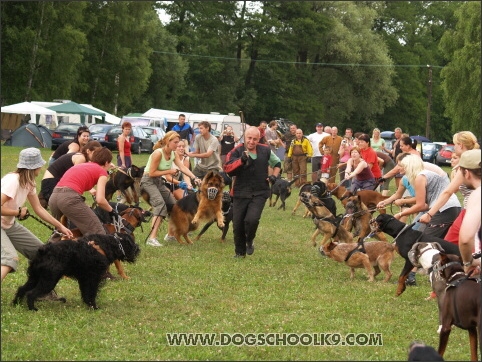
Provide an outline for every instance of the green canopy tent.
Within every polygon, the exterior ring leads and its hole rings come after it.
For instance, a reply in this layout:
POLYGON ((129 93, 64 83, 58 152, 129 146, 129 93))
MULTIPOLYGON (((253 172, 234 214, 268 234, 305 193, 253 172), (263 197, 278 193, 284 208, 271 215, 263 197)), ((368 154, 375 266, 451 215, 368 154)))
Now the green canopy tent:
POLYGON ((85 116, 102 116, 102 122, 105 123, 105 113, 83 106, 80 104, 71 101, 71 102, 61 104, 49 107, 48 108, 57 112, 57 113, 76 114, 80 115, 81 123, 85 124, 85 116))

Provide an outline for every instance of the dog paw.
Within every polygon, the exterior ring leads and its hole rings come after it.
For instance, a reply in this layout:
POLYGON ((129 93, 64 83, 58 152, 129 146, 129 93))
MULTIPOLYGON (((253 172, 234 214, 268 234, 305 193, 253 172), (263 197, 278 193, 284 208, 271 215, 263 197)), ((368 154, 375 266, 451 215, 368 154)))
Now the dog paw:
POLYGON ((222 227, 223 229, 225 225, 224 222, 220 222, 222 223, 218 223, 218 227, 222 229, 222 227))
POLYGON ((194 218, 191 222, 193 224, 197 224, 198 223, 198 219, 194 218))

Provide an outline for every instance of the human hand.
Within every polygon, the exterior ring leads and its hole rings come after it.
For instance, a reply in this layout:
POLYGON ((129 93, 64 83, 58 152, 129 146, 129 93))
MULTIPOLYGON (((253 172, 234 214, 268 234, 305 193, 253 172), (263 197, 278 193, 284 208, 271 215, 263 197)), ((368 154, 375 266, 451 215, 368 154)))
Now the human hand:
POLYGON ((188 184, 186 182, 182 181, 181 181, 178 186, 180 186, 178 187, 184 190, 187 190, 188 188, 188 184))
POLYGON ((426 224, 430 221, 431 217, 428 213, 423 214, 420 218, 419 221, 420 222, 426 224))
POLYGON ((244 151, 241 156, 241 162, 244 164, 246 164, 249 158, 248 151, 244 151))
POLYGON ((119 215, 115 209, 113 209, 109 212, 109 216, 111 217, 111 219, 117 220, 119 217, 119 215))
POLYGON ((62 225, 63 226, 61 226, 59 231, 70 239, 72 239, 74 236, 71 230, 66 227, 62 225))

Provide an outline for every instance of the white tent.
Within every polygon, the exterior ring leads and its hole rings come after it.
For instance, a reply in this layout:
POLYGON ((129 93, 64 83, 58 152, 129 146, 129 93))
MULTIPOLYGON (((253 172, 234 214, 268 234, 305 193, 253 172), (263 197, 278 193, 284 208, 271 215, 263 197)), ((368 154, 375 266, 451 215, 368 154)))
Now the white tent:
POLYGON ((16 104, 3 107, 1 107, 2 119, 2 129, 15 129, 19 127, 23 117, 14 117, 8 116, 5 114, 26 115, 30 115, 30 123, 36 123, 37 115, 42 116, 44 120, 43 124, 48 128, 52 129, 56 127, 57 123, 57 113, 54 111, 39 105, 29 102, 24 102, 16 104))
MULTIPOLYGON (((116 116, 106 112, 103 110, 97 108, 89 104, 81 104, 81 105, 92 109, 100 112, 104 112, 105 114, 105 120, 107 123, 116 124, 116 125, 120 124, 121 118, 117 117, 116 116)), ((43 107, 49 107, 61 104, 60 102, 49 102, 33 101, 32 103, 36 104, 43 107)), ((62 114, 67 117, 68 117, 69 122, 72 123, 80 123, 80 117, 79 115, 71 114, 62 114)), ((94 118, 102 118, 100 117, 94 116, 94 118)))

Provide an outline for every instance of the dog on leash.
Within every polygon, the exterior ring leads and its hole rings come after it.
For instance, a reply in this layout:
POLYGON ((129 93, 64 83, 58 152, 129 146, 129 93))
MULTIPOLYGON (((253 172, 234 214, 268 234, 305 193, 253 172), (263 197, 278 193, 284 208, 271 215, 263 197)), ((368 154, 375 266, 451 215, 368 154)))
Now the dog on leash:
POLYGON ((119 190, 125 198, 128 204, 133 204, 133 201, 137 206, 139 203, 139 195, 136 189, 135 184, 144 175, 145 166, 139 167, 133 165, 126 170, 117 169, 117 171, 111 174, 107 183, 105 187, 105 197, 107 200, 111 200, 115 192, 119 190))
POLYGON ((328 242, 328 244, 320 246, 320 252, 332 259, 338 262, 343 263, 350 267, 350 278, 353 279, 355 275, 355 268, 363 268, 367 271, 369 283, 375 281, 375 277, 383 270, 385 274, 384 282, 388 282, 392 275, 390 268, 393 260, 395 247, 390 243, 382 241, 374 241, 360 244, 328 242))
MULTIPOLYGON (((301 194, 304 192, 310 193, 312 185, 311 181, 307 183, 304 183, 304 184, 300 186, 299 195, 298 199, 292 211, 292 215, 295 215, 296 211, 303 203, 301 200, 301 194)), ((305 218, 311 215, 308 209, 306 207, 305 209, 305 213, 303 214, 303 218, 305 218)))
MULTIPOLYGON (((138 207, 124 207, 128 205, 110 203, 115 210, 118 210, 121 224, 117 225, 117 226, 112 223, 113 221, 105 210, 100 209, 99 207, 94 208, 94 212, 103 223, 106 233, 111 235, 117 233, 117 232, 130 235, 134 238, 133 232, 138 226, 147 221, 146 217, 150 217, 151 215, 150 211, 145 211, 138 207)), ((117 259, 113 261, 120 277, 124 279, 129 279, 124 270, 122 263, 117 259)), ((73 228, 72 231, 74 238, 78 238, 82 236, 81 231, 77 228, 73 228)), ((53 234, 48 241, 57 242, 61 239, 57 237, 53 234)), ((63 215, 60 222, 65 226, 69 223, 63 215)), ((108 272, 109 278, 114 278, 109 274, 108 272)))
MULTIPOLYGON (((354 228, 353 236, 359 238, 359 240, 363 240, 365 237, 371 233, 370 224, 371 214, 366 205, 362 201, 361 197, 358 193, 355 195, 351 196, 346 199, 345 208, 347 217, 344 226, 350 231, 354 228)), ((383 241, 387 241, 385 236, 382 232, 378 232, 374 234, 377 239, 383 241)))
POLYGON ((173 207, 169 218, 168 229, 169 235, 173 235, 178 242, 182 244, 181 236, 183 236, 188 245, 193 243, 187 233, 197 230, 200 221, 211 221, 216 218, 219 229, 224 227, 222 208, 222 202, 224 183, 223 177, 218 173, 210 170, 204 177, 197 192, 190 194, 179 200, 173 207))
MULTIPOLYGON (((380 193, 376 191, 366 190, 360 190, 355 193, 360 196, 362 202, 366 205, 369 210, 375 210, 379 202, 389 198, 389 196, 385 196, 380 193)), ((345 207, 347 202, 347 198, 354 195, 352 192, 342 185, 338 186, 337 184, 333 183, 328 183, 327 187, 331 194, 339 199, 345 207)), ((385 214, 387 210, 383 209, 378 209, 380 214, 385 214)), ((374 211, 371 211, 372 215, 373 215, 374 211)))
MULTIPOLYGON (((222 231, 221 242, 225 242, 226 235, 229 229, 229 225, 233 218, 233 199, 229 192, 224 190, 222 200, 222 212, 224 216, 224 227, 219 229, 223 230, 222 231)), ((198 241, 200 238, 207 230, 216 220, 212 220, 212 221, 204 225, 204 226, 197 236, 196 235, 195 241, 198 241)))
MULTIPOLYGON (((336 203, 332 198, 328 191, 325 183, 321 181, 315 181, 317 182, 303 184, 300 188, 299 195, 297 202, 291 214, 294 215, 297 209, 303 202, 301 198, 302 193, 306 193, 305 192, 314 194, 333 215, 336 215, 336 203)), ((307 208, 305 213, 302 218, 304 218, 310 215, 308 208, 307 208)))
POLYGON ((446 241, 440 238, 429 235, 423 235, 422 232, 412 229, 413 224, 408 225, 396 219, 392 215, 386 214, 381 214, 370 221, 370 225, 373 231, 381 231, 393 237, 396 244, 396 249, 400 256, 405 259, 405 263, 398 280, 396 295, 399 296, 405 291, 406 287, 405 282, 409 273, 413 268, 414 266, 410 260, 408 254, 413 245, 418 241, 431 243, 436 242, 448 253, 453 254, 460 255, 460 253, 457 245, 446 241))
POLYGON ((447 345, 452 325, 468 331, 469 336, 470 352, 472 361, 477 361, 477 330, 480 334, 480 321, 479 317, 481 312, 481 283, 480 278, 475 278, 467 276, 464 271, 461 258, 457 255, 440 253, 440 265, 436 270, 446 282, 447 285, 445 293, 445 297, 442 304, 442 328, 440 332, 438 352, 443 358, 447 345))
POLYGON ((103 276, 109 265, 115 260, 119 260, 134 263, 140 251, 138 246, 131 235, 117 233, 113 235, 92 234, 75 240, 63 240, 52 243, 48 243, 40 247, 36 255, 32 260, 27 270, 28 280, 23 286, 19 287, 12 303, 17 304, 26 296, 28 309, 36 311, 35 300, 39 297, 51 291, 63 276, 67 276, 77 280, 83 301, 92 309, 98 309, 96 299, 103 276))
POLYGON ((276 181, 272 184, 270 189, 269 206, 274 207, 279 199, 281 200, 281 204, 278 208, 278 210, 282 208, 284 211, 286 208, 285 200, 291 195, 291 187, 297 179, 296 177, 291 181, 282 178, 278 175, 276 181), (275 198, 274 202, 272 202, 273 195, 275 198))
POLYGON ((326 244, 330 239, 334 238, 335 241, 352 242, 353 238, 351 234, 341 225, 341 218, 336 218, 319 198, 311 192, 301 192, 300 199, 311 214, 313 222, 316 227, 315 231, 311 237, 311 242, 315 248, 317 244, 316 241, 317 236, 322 232, 324 235, 321 245, 326 244))
POLYGON ((433 269, 440 266, 440 253, 444 251, 438 242, 431 243, 423 242, 416 242, 412 247, 408 253, 408 257, 414 267, 423 268, 429 274, 429 278, 432 288, 433 293, 437 296, 439 315, 439 326, 438 333, 440 333, 442 320, 442 305, 445 294, 445 290, 446 284, 445 280, 441 278, 439 273, 433 271, 433 269))

